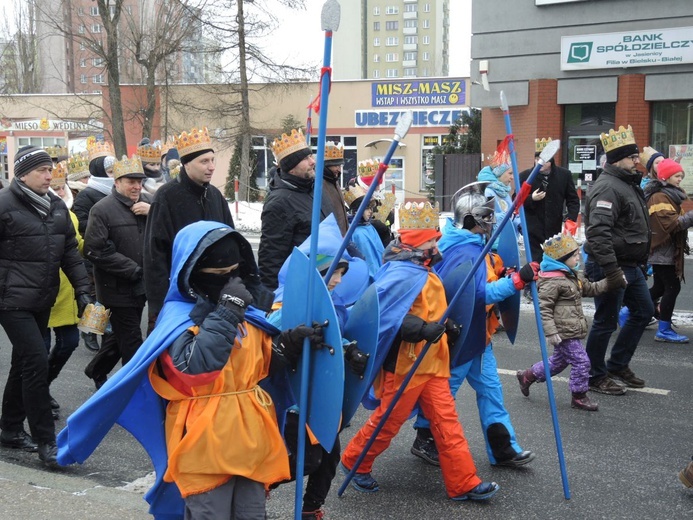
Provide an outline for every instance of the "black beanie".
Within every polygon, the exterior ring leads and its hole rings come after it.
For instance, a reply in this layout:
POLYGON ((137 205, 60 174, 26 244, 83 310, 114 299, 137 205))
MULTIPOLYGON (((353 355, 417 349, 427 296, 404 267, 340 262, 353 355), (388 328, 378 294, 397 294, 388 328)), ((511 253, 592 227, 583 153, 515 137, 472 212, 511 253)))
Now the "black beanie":
POLYGON ((214 150, 210 148, 209 149, 205 149, 193 152, 190 153, 180 157, 180 162, 184 165, 188 163, 198 157, 206 153, 210 152, 214 152, 214 150))
POLYGON ((14 175, 16 178, 20 178, 41 166, 48 165, 52 167, 53 163, 49 154, 44 150, 35 146, 26 146, 19 149, 15 155, 14 160, 14 175))
POLYGON ((108 177, 104 165, 104 163, 106 156, 103 156, 92 159, 89 164, 89 171, 92 176, 105 178, 108 177))
POLYGON ((233 235, 229 234, 220 239, 205 249, 195 265, 195 269, 208 268, 219 268, 226 267, 240 263, 241 257, 238 243, 233 235))
POLYGON ((288 173, 300 163, 304 159, 309 156, 313 154, 312 150, 308 147, 296 151, 281 159, 280 162, 280 167, 281 171, 288 173))
POLYGON ((639 150, 636 144, 629 144, 624 146, 623 146, 607 152, 606 154, 607 158, 606 162, 609 164, 613 164, 631 155, 635 155, 639 153, 639 150))

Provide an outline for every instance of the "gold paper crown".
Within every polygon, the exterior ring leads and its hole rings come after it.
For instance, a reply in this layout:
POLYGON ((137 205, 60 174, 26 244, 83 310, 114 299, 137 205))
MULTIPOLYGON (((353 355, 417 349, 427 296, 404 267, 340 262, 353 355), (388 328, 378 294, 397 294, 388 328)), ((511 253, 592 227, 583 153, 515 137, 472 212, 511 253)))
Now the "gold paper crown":
POLYGON ((271 145, 276 162, 279 163, 282 159, 295 152, 304 149, 308 147, 305 137, 301 129, 293 129, 290 134, 283 133, 282 135, 274 140, 271 145))
POLYGON ((84 332, 92 332, 98 334, 103 334, 107 326, 110 315, 110 310, 106 309, 103 305, 99 303, 95 304, 89 303, 86 307, 82 316, 78 324, 78 329, 84 332))
POLYGON ((206 149, 212 149, 211 139, 209 135, 207 127, 204 127, 199 129, 195 128, 191 129, 190 133, 183 132, 175 138, 174 142, 181 158, 182 157, 206 149))
POLYGON ((439 225, 439 213, 438 202, 434 207, 430 203, 427 201, 422 203, 408 202, 399 207, 399 229, 438 229, 439 225))
POLYGON ((75 176, 70 180, 77 180, 80 175, 84 176, 89 174, 89 160, 88 156, 84 153, 76 153, 69 157, 67 164, 67 168, 70 176, 75 176))
POLYGON ((618 131, 610 129, 608 134, 604 133, 600 134, 600 139, 606 153, 627 145, 635 145, 636 143, 634 134, 631 126, 628 125, 627 129, 620 125, 618 131))
POLYGON ((374 215, 375 218, 383 223, 388 224, 388 217, 394 208, 396 204, 396 197, 394 193, 388 192, 379 200, 379 205, 376 212, 374 215))
POLYGON ((572 253, 577 250, 579 246, 575 239, 569 234, 564 234, 558 233, 545 241, 542 245, 543 253, 556 261, 572 253))
POLYGON ((101 157, 111 156, 115 156, 115 152, 112 144, 108 142, 96 140, 92 142, 88 142, 87 147, 89 160, 90 162, 95 159, 101 157))
POLYGON ((152 163, 156 164, 161 162, 162 149, 160 141, 157 141, 152 144, 148 144, 139 146, 136 151, 136 155, 140 157, 143 163, 152 163))
POLYGON ((171 179, 174 179, 178 177, 180 173, 181 168, 181 164, 179 160, 175 159, 172 159, 169 163, 168 165, 169 169, 169 175, 171 179))
POLYGON ((350 185, 345 189, 343 193, 344 199, 348 206, 351 207, 352 203, 362 197, 366 196, 366 190, 362 187, 358 185, 350 185))
POLYGON ((176 147, 175 141, 173 137, 169 137, 166 142, 162 145, 161 150, 161 154, 162 156, 168 153, 169 150, 176 147))
POLYGON ((50 146, 45 148, 45 150, 53 160, 60 157, 66 157, 68 154, 67 148, 60 146, 50 146))
POLYGON ((134 155, 129 159, 124 155, 120 161, 116 161, 113 170, 113 178, 116 179, 126 175, 139 174, 145 176, 142 162, 139 156, 134 155))
POLYGON ((550 138, 535 138, 535 152, 537 153, 541 153, 544 149, 552 140, 552 138, 548 137, 550 138))
POLYGON ((640 154, 640 161, 642 165, 646 167, 648 162, 653 155, 659 153, 657 150, 651 147, 647 146, 645 146, 640 154))
POLYGON ((376 160, 370 159, 358 162, 357 171, 360 177, 372 178, 377 174, 379 167, 380 162, 376 160))
POLYGON ((343 161, 344 157, 344 147, 342 143, 336 143, 329 141, 325 142, 324 161, 343 161))
POLYGON ((61 161, 52 169, 52 178, 50 184, 51 187, 59 187, 64 185, 66 181, 67 171, 67 161, 61 161))

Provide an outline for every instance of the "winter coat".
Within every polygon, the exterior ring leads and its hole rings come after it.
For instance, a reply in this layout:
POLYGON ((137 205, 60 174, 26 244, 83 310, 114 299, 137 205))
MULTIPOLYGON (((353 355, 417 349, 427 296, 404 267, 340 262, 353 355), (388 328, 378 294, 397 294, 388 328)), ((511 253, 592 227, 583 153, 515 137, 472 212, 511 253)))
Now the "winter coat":
POLYGON ((232 227, 234 226, 228 203, 217 188, 207 183, 200 185, 191 180, 182 167, 180 173, 176 179, 162 186, 155 194, 147 219, 144 242, 144 280, 150 315, 161 311, 168 286, 172 254, 172 247, 174 239, 179 230, 191 223, 204 220, 221 222, 232 227))
POLYGON ((347 216, 346 206, 339 183, 339 178, 326 167, 324 167, 322 196, 323 200, 322 205, 324 209, 327 205, 327 213, 333 213, 342 234, 344 236, 348 230, 349 224, 347 216))
MULTIPOLYGON (((48 327, 52 328, 78 324, 79 320, 77 313, 77 308, 74 289, 61 268, 60 273, 60 286, 57 298, 51 310, 48 327)), ((70 212, 71 220, 76 233, 76 237, 79 252, 82 253, 84 241, 81 235, 78 231, 78 220, 75 214, 70 212)))
MULTIPOLYGON (((538 260, 544 255, 540 245, 548 238, 561 232, 564 218, 564 206, 567 210, 567 219, 576 221, 580 210, 580 203, 573 180, 571 172, 552 163, 550 172, 547 177, 540 172, 532 182, 531 193, 541 188, 547 194, 541 201, 534 201, 530 194, 524 202, 527 229, 529 236, 532 256, 532 260, 538 260), (545 181, 548 183, 544 190, 541 183, 545 181)), ((520 182, 524 183, 528 178, 532 170, 525 170, 520 175, 520 182)))
POLYGON ((652 237, 648 263, 654 265, 674 265, 677 276, 682 280, 684 267, 684 256, 688 251, 687 240, 688 236, 687 229, 693 225, 693 212, 684 213, 681 204, 687 197, 684 191, 672 185, 666 185, 658 181, 653 181, 647 184, 645 192, 649 214, 652 237))
MULTIPOLYGON (((263 207, 261 219, 261 229, 262 233, 258 253, 258 261, 262 283, 268 288, 273 290, 278 287, 278 274, 284 262, 290 255, 294 247, 300 245, 311 233, 312 208, 313 204, 313 180, 303 179, 278 170, 268 185, 270 190, 263 207)), ((323 201, 320 221, 328 216, 330 212, 323 201)))
MULTIPOLYGON (((587 336, 588 326, 582 307, 582 296, 592 297, 601 294, 606 291, 607 280, 603 279, 597 282, 590 282, 581 274, 575 272, 559 262, 553 260, 553 262, 564 266, 555 270, 540 271, 537 284, 540 312, 545 336, 559 334, 562 339, 581 339, 587 336)), ((542 269, 547 265, 542 263, 542 269)), ((545 255, 544 260, 548 259, 545 255)))
POLYGON ((639 187, 640 176, 606 163, 602 173, 597 179, 589 191, 585 212, 585 232, 587 241, 584 246, 584 250, 606 272, 621 266, 635 266, 645 264, 649 253, 651 238, 649 216, 642 189, 639 187))
POLYGON ((79 192, 75 198, 72 210, 78 218, 79 223, 79 227, 78 231, 83 235, 85 233, 91 208, 98 202, 108 195, 92 187, 88 187, 79 192))
MULTIPOLYGON (((143 246, 144 234, 147 217, 143 215, 135 215, 131 210, 134 203, 130 198, 117 192, 115 186, 111 194, 94 205, 91 211, 85 237, 85 256, 93 263, 97 300, 107 307, 122 307, 144 305, 143 262, 143 246)), ((150 199, 147 194, 141 193, 139 201, 149 203, 150 199)))
POLYGON ((26 310, 35 312, 50 309, 55 302, 60 286, 59 271, 61 267, 78 294, 89 293, 89 282, 78 247, 75 230, 65 203, 54 194, 48 194, 51 202, 48 215, 41 218, 14 178, 9 187, 0 191, 0 310, 26 310))

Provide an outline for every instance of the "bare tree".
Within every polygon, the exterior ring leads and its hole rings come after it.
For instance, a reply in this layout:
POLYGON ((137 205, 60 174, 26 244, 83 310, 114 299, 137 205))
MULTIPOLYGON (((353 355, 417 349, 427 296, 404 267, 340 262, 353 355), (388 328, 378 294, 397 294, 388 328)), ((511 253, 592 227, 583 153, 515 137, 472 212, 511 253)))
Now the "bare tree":
POLYGON ((13 17, 5 17, 2 31, 4 42, 0 42, 0 93, 5 94, 40 93, 41 85, 38 63, 38 43, 36 33, 36 0, 15 0, 13 6, 13 17))

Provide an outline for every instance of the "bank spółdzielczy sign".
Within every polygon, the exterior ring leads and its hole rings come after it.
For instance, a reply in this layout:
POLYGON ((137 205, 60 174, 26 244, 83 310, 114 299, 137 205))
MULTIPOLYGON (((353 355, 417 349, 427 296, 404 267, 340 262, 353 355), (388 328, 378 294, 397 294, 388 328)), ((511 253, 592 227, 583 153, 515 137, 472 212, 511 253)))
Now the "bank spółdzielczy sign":
POLYGON ((466 105, 466 84, 463 78, 451 78, 450 79, 430 80, 392 81, 372 82, 372 107, 403 107, 428 106, 466 105))
POLYGON ((646 30, 627 32, 566 36, 561 38, 561 70, 577 70, 611 68, 620 68, 693 63, 693 27, 678 27, 680 28, 646 30))

